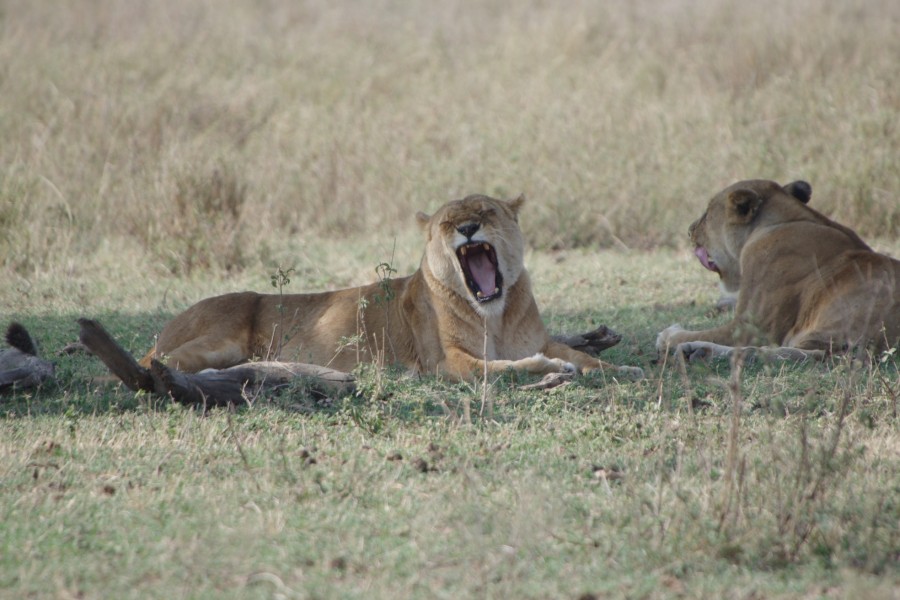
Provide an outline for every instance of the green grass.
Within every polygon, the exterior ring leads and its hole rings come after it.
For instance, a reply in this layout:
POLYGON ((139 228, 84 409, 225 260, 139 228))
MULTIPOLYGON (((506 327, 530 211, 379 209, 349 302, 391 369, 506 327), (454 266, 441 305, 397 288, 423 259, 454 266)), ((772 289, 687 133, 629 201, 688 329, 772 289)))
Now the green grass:
POLYGON ((655 335, 673 322, 700 327, 719 322, 714 282, 685 248, 687 227, 716 191, 740 178, 808 179, 816 208, 857 230, 879 250, 899 254, 900 3, 888 0, 842 3, 714 0, 596 3, 496 2, 208 2, 83 0, 60 4, 12 0, 0 4, 0 316, 24 322, 57 364, 57 380, 36 391, 0 397, 0 597, 419 598, 896 598, 900 590, 900 376, 896 357, 865 364, 766 365, 692 364, 656 360, 655 335), (483 388, 361 370, 360 396, 316 401, 300 388, 238 411, 203 414, 113 385, 91 356, 53 354, 76 337, 78 316, 97 318, 135 355, 143 354, 168 318, 204 296, 241 289, 272 291, 271 275, 293 267, 288 293, 371 283, 381 262, 406 275, 416 268, 423 248, 413 215, 470 193, 512 196, 528 196, 521 221, 531 248, 527 258, 544 318, 553 332, 577 332, 604 323, 624 334, 605 359, 646 369, 647 380, 622 385, 595 375, 549 392, 521 391, 528 378, 507 375, 483 388))
MULTIPOLYGON (((508 375, 492 383, 484 406, 481 384, 454 384, 362 370, 359 396, 316 401, 299 389, 237 411, 203 414, 102 381, 104 370, 96 360, 84 355, 57 356, 58 381, 34 393, 6 397, 0 422, 1 587, 16 597, 336 597, 624 597, 894 597, 899 587, 900 462, 897 408, 900 380, 896 359, 868 364, 748 365, 737 380, 729 363, 660 364, 653 348, 654 333, 674 320, 697 325, 727 318, 711 312, 716 288, 687 253, 572 252, 528 255, 539 301, 554 331, 576 331, 602 321, 624 332, 624 341, 606 354, 615 363, 641 365, 648 379, 620 385, 595 375, 550 392, 521 392, 527 377, 508 375)), ((196 289, 197 297, 231 284, 265 290, 268 276, 246 274, 236 282, 210 275, 201 282, 177 281, 160 310, 161 281, 125 274, 134 312, 110 310, 120 300, 90 293, 93 274, 66 284, 86 287, 86 306, 18 313, 50 352, 74 338, 79 313, 99 317, 135 355, 144 351, 154 330, 196 289)), ((354 260, 361 271, 372 255, 354 260)))

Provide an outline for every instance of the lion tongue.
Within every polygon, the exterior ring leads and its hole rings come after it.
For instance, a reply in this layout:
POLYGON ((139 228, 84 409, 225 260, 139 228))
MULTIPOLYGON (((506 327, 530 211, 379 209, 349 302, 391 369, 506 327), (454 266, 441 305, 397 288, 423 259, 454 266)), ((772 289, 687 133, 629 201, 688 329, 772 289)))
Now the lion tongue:
POLYGON ((470 256, 468 263, 469 270, 479 289, 485 296, 493 295, 496 288, 496 269, 486 253, 480 253, 470 256))
POLYGON ((711 262, 708 256, 707 250, 701 246, 696 247, 694 252, 697 257, 703 266, 707 269, 713 271, 717 271, 715 263, 711 262))

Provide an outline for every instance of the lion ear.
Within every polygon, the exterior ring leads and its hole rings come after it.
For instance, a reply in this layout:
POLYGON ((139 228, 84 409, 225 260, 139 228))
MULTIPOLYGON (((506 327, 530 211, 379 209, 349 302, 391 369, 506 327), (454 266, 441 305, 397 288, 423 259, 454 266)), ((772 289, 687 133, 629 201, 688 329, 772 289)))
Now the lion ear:
POLYGON ((728 198, 731 216, 736 222, 748 223, 754 218, 762 202, 762 197, 754 191, 749 189, 741 189, 731 192, 728 198))
POLYGON ((419 211, 416 215, 416 220, 420 227, 424 229, 428 226, 431 216, 423 212, 419 211))
POLYGON ((799 180, 791 183, 785 186, 784 189, 787 193, 795 198, 805 205, 810 201, 812 192, 811 186, 807 181, 799 180))
POLYGON ((517 217, 519 212, 521 208, 524 204, 526 199, 524 194, 520 194, 516 199, 508 201, 509 207, 513 213, 513 215, 517 217))

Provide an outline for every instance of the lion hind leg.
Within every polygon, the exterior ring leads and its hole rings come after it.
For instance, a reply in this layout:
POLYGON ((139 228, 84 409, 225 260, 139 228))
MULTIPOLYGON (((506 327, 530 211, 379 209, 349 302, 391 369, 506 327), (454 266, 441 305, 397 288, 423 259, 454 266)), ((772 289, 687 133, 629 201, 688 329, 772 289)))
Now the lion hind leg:
POLYGON ((657 337, 656 347, 659 353, 674 351, 681 344, 689 342, 704 342, 724 346, 734 346, 736 341, 735 332, 739 330, 742 325, 739 321, 735 320, 717 328, 697 331, 687 330, 677 324, 672 325, 660 332, 657 337))
POLYGON ((154 345, 138 362, 139 365, 147 369, 149 369, 153 360, 153 359, 157 358, 156 345, 154 345))
POLYGON ((247 361, 250 357, 249 353, 243 344, 233 340, 223 340, 219 337, 211 336, 203 336, 180 346, 164 354, 168 365, 182 371, 194 373, 207 369, 224 369, 247 361))

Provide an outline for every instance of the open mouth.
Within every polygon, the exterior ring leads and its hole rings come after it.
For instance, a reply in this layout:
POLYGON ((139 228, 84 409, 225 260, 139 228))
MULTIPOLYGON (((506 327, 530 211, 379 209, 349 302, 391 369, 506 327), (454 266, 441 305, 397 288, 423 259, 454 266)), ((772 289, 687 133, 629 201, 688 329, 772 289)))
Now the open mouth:
POLYGON ((705 247, 701 246, 697 246, 694 252, 697 257, 703 266, 707 269, 716 273, 720 273, 719 269, 715 262, 711 260, 705 247))
POLYGON ((496 252, 492 245, 485 242, 474 242, 461 245, 456 251, 467 285, 477 302, 483 303, 498 299, 502 294, 502 276, 499 271, 496 252))

